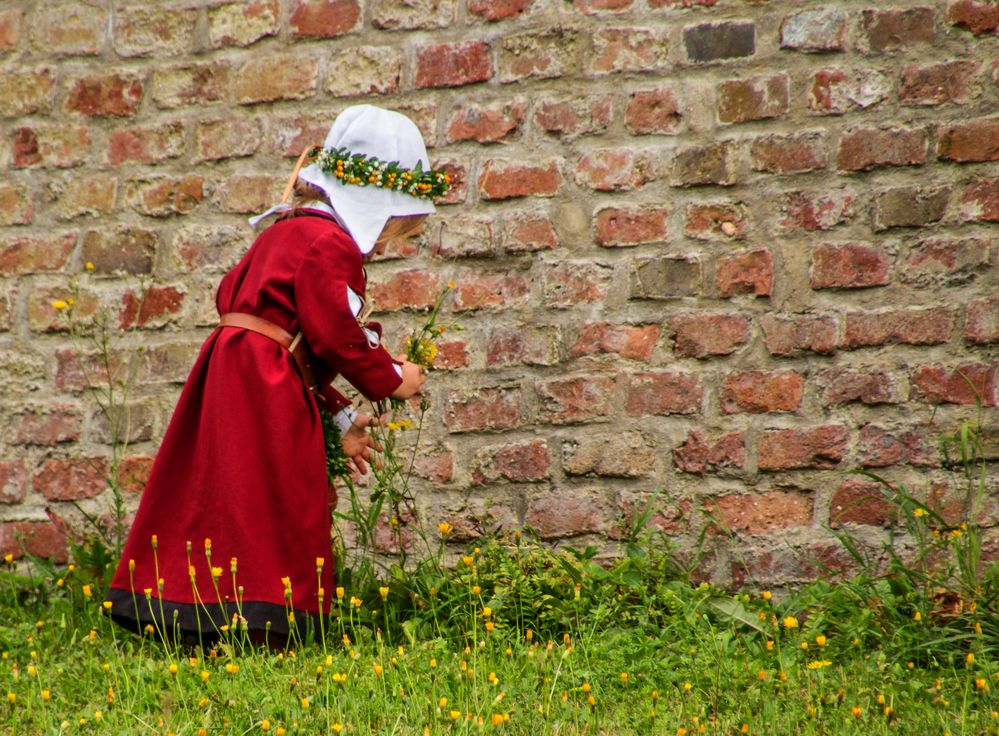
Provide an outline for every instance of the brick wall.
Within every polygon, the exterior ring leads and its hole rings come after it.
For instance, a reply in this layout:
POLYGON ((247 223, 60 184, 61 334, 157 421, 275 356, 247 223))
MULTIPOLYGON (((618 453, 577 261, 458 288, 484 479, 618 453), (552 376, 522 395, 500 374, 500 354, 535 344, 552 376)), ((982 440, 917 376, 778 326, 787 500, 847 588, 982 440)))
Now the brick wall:
POLYGON ((737 534, 711 536, 704 572, 722 581, 801 579, 838 557, 826 525, 839 519, 874 538, 887 510, 863 499, 870 485, 843 472, 857 466, 876 470, 951 509, 957 489, 937 468, 935 436, 974 411, 975 393, 991 408, 997 400, 999 212, 999 9, 989 0, 801 3, 782 0, 308 0, 131 2, 11 0, 0 9, 0 397, 0 509, 4 552, 25 532, 31 549, 65 555, 65 528, 49 517, 77 519, 71 500, 96 513, 107 510, 108 433, 80 372, 93 350, 67 337, 52 306, 89 260, 96 270, 80 277, 79 313, 109 310, 129 333, 111 357, 135 371, 129 451, 121 470, 133 507, 189 367, 214 321, 213 287, 251 242, 245 218, 274 202, 298 153, 321 139, 337 111, 362 100, 406 111, 424 131, 434 161, 448 165, 458 182, 419 247, 371 265, 371 292, 391 335, 400 336, 444 281, 457 281, 454 309, 466 328, 445 344, 444 370, 433 377, 427 451, 418 458, 419 494, 431 520, 448 519, 463 536, 481 526, 532 524, 546 539, 607 540, 620 534, 620 516, 663 488, 672 500, 654 520, 688 546, 712 514, 737 534))

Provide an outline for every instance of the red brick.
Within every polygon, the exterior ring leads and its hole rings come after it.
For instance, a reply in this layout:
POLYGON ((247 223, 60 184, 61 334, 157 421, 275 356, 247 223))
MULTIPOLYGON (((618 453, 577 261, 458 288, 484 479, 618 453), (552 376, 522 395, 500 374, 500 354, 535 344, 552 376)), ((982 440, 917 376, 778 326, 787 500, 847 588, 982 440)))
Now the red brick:
POLYGON ((781 206, 782 217, 779 222, 780 227, 788 230, 825 231, 850 221, 856 213, 854 208, 855 196, 852 192, 839 191, 830 193, 792 192, 786 195, 781 206))
POLYGON ((701 240, 725 241, 744 238, 751 224, 751 219, 748 208, 741 202, 699 202, 687 205, 685 215, 685 234, 689 237, 701 240))
POLYGON ((434 370, 453 370, 459 368, 467 367, 469 363, 469 356, 468 343, 463 340, 441 340, 437 342, 438 352, 433 363, 434 370))
POLYGON ((987 240, 978 238, 955 239, 947 238, 932 238, 911 245, 903 269, 899 270, 901 280, 921 286, 933 284, 950 285, 964 284, 974 279, 978 273, 985 273, 989 268, 989 245, 987 240))
POLYGON ((80 500, 97 496, 107 487, 107 479, 108 467, 106 459, 102 457, 88 458, 52 458, 44 461, 34 473, 32 478, 34 490, 50 501, 67 501, 80 500))
POLYGON ((397 30, 427 30, 452 27, 456 24, 456 0, 420 0, 416 2, 409 0, 375 0, 367 4, 372 6, 372 23, 376 29, 397 30))
POLYGON ((26 494, 28 477, 23 458, 6 461, 0 461, 0 504, 17 504, 22 502, 26 494))
POLYGON ((933 44, 936 39, 934 25, 934 8, 925 6, 901 9, 864 9, 861 15, 860 30, 870 50, 874 52, 891 51, 921 43, 933 44))
POLYGON ((139 6, 130 8, 120 8, 116 10, 114 18, 113 44, 116 53, 123 57, 135 57, 156 54, 163 56, 171 56, 182 55, 193 50, 198 11, 193 8, 179 9, 139 6))
POLYGON ((632 375, 628 380, 626 411, 629 416, 684 414, 699 414, 703 401, 705 390, 698 375, 666 370, 638 372, 632 375))
POLYGON ((737 494, 728 494, 707 502, 707 509, 727 530, 755 535, 763 534, 781 529, 811 526, 814 514, 814 496, 811 492, 775 490, 763 493, 737 494))
POLYGON ((496 327, 490 331, 486 351, 486 368, 514 365, 525 365, 548 366, 558 364, 561 356, 561 333, 559 327, 528 324, 520 324, 510 327, 496 327))
POLYGON ((143 96, 144 88, 143 82, 136 74, 120 73, 113 73, 102 76, 92 75, 75 80, 69 90, 65 105, 67 111, 74 111, 87 116, 106 116, 129 117, 136 115, 143 96))
POLYGON ((631 299, 671 300, 678 297, 699 295, 702 291, 702 281, 701 264, 696 257, 682 257, 670 256, 634 259, 631 274, 631 299))
POLYGON ((133 274, 151 272, 159 242, 159 237, 155 231, 134 227, 118 227, 87 231, 84 235, 82 253, 82 260, 94 263, 97 272, 108 273, 120 270, 133 274))
POLYGON ((807 9, 785 17, 780 26, 781 47, 804 51, 822 52, 827 51, 841 51, 845 49, 847 15, 843 9, 827 8, 807 9))
POLYGON ((228 62, 224 61, 209 62, 157 68, 153 72, 151 82, 151 96, 160 108, 174 108, 186 105, 200 105, 224 100, 228 93, 231 70, 228 62))
POLYGON ((822 400, 823 406, 836 406, 855 401, 865 404, 893 403, 900 401, 892 387, 891 376, 886 372, 873 369, 860 370, 840 369, 833 369, 824 372, 818 376, 817 384, 823 386, 822 400))
POLYGON ((773 283, 773 263, 771 254, 765 247, 718 258, 715 270, 715 284, 720 296, 727 298, 737 294, 749 293, 758 296, 768 296, 772 293, 773 283))
POLYGON ((651 207, 641 207, 632 209, 606 208, 597 212, 595 223, 595 239, 598 245, 606 247, 615 246, 632 246, 646 243, 663 242, 669 240, 668 211, 664 209, 651 207))
POLYGON ((376 311, 381 312, 397 311, 408 308, 418 309, 431 307, 439 294, 441 287, 441 277, 437 272, 415 269, 411 269, 393 274, 381 280, 377 283, 369 284, 368 295, 376 311))
POLYGON ((55 309, 52 305, 53 301, 74 299, 73 320, 84 330, 88 330, 100 305, 99 298, 94 292, 80 289, 75 292, 75 296, 71 296, 69 288, 65 285, 55 285, 43 286, 39 285, 32 288, 28 295, 27 320, 29 329, 34 332, 69 332, 69 322, 67 312, 55 309))
POLYGON ((977 36, 995 32, 999 26, 999 7, 990 0, 959 0, 951 3, 948 12, 948 21, 957 27, 965 29, 977 36))
POLYGON ((611 122, 613 106, 611 95, 597 95, 597 96, 565 98, 543 98, 535 104, 534 122, 545 132, 567 140, 571 140, 582 135, 604 132, 611 122))
POLYGON ((850 311, 846 313, 844 337, 840 346, 847 349, 892 344, 926 345, 947 343, 954 331, 957 316, 954 310, 943 307, 915 309, 900 309, 870 312, 850 311))
POLYGON ((156 126, 131 128, 112 132, 108 139, 108 162, 115 167, 125 163, 154 163, 182 155, 184 151, 184 125, 179 121, 156 126))
POLYGON ((644 528, 654 532, 676 535, 689 531, 691 524, 693 505, 689 500, 681 499, 672 502, 668 505, 657 503, 659 499, 658 492, 638 492, 623 488, 618 491, 615 506, 615 522, 606 533, 609 538, 616 541, 631 540, 633 533, 630 520, 638 518, 648 507, 653 511, 644 528))
POLYGON ((277 35, 280 30, 281 9, 279 0, 251 0, 247 2, 234 2, 220 5, 209 9, 207 14, 209 43, 214 48, 233 46, 249 46, 266 37, 277 35))
POLYGON ((331 38, 345 34, 360 28, 362 20, 361 8, 357 0, 297 0, 292 10, 288 24, 294 38, 331 38))
POLYGON ((551 460, 547 441, 543 439, 525 441, 485 447, 477 453, 472 472, 472 481, 477 484, 490 483, 502 480, 521 482, 541 481, 549 477, 551 460))
MULTIPOLYGON (((136 384, 147 385, 184 384, 200 352, 201 342, 175 342, 171 341, 160 345, 148 346, 139 357, 136 375, 136 384)), ((115 370, 124 370, 122 367, 115 370)), ((118 360, 123 358, 119 355, 118 360)))
POLYGON ((599 500, 595 500, 595 493, 591 490, 584 498, 575 498, 564 491, 559 492, 546 492, 528 499, 525 521, 531 527, 543 538, 567 537, 592 532, 602 531, 604 527, 603 512, 599 500))
POLYGON ((596 15, 604 11, 620 12, 628 9, 632 7, 635 0, 573 0, 573 6, 586 15, 596 15))
POLYGON ((830 525, 835 528, 845 524, 859 524, 873 526, 886 526, 896 521, 897 507, 886 498, 883 485, 870 480, 848 479, 839 484, 830 503, 829 512, 830 525))
POLYGON ((503 37, 500 55, 500 81, 506 84, 532 78, 537 79, 559 78, 575 72, 578 64, 578 48, 580 44, 578 33, 560 28, 554 30, 541 32, 536 31, 503 37))
POLYGON ((450 433, 513 428, 519 426, 522 399, 520 388, 498 388, 479 388, 472 391, 453 390, 448 393, 444 408, 444 421, 450 433))
POLYGON ((526 196, 549 197, 553 196, 558 192, 562 180, 557 161, 551 160, 535 164, 489 159, 485 163, 479 177, 478 186, 481 196, 488 200, 499 200, 526 196))
POLYGON ((535 0, 468 0, 467 12, 491 22, 516 18, 529 12, 535 0))
POLYGON ((73 405, 63 404, 54 404, 39 410, 29 409, 13 417, 15 433, 14 444, 23 445, 50 446, 79 440, 82 426, 82 418, 73 405))
POLYGON ((984 177, 972 181, 963 190, 959 205, 960 217, 966 221, 999 222, 999 181, 994 177, 984 177))
POLYGON ((179 273, 214 273, 223 272, 235 265, 243 254, 246 246, 244 230, 225 225, 207 226, 181 226, 175 234, 172 245, 170 263, 179 273))
POLYGON ((596 74, 605 74, 621 72, 642 72, 653 71, 664 67, 668 62, 668 46, 665 36, 655 30, 647 28, 615 28, 596 31, 593 35, 593 56, 589 64, 589 72, 596 74))
POLYGON ((625 126, 631 133, 639 135, 650 134, 670 134, 676 132, 682 120, 682 113, 680 105, 672 88, 667 86, 662 86, 654 89, 637 91, 630 93, 625 111, 625 126))
POLYGON ((801 314, 766 314, 760 316, 759 320, 767 350, 771 355, 782 356, 795 356, 804 350, 820 354, 830 354, 836 351, 837 335, 837 323, 835 318, 830 316, 801 314))
POLYGON ((861 571, 855 560, 838 541, 832 543, 812 543, 801 545, 781 545, 775 548, 759 550, 752 549, 740 553, 740 558, 730 564, 731 584, 735 590, 749 588, 759 589, 777 587, 796 582, 809 583, 819 578, 831 576, 850 577, 858 575, 861 571))
POLYGON ((857 448, 857 460, 862 467, 883 467, 900 464, 926 465, 930 464, 929 449, 924 430, 896 430, 873 424, 866 424, 860 430, 857 448))
MULTIPOLYGON (((398 91, 400 87, 404 58, 403 51, 396 47, 363 46, 340 50, 329 58, 329 67, 336 72, 327 74, 324 90, 338 97, 362 96, 376 94, 390 94, 398 91)), ((322 140, 325 136, 325 128, 316 140, 322 140)), ((325 115, 326 128, 329 127, 329 115, 325 115)))
POLYGON ((119 317, 119 325, 121 329, 126 330, 136 327, 160 327, 172 321, 181 309, 186 293, 182 288, 171 286, 151 287, 139 294, 132 291, 126 291, 122 298, 122 307, 119 317))
POLYGON ((203 198, 203 181, 200 176, 189 175, 181 178, 167 177, 152 179, 133 180, 127 183, 125 191, 125 201, 144 214, 154 216, 164 216, 172 214, 185 214, 190 212, 200 204, 203 198))
POLYGON ((50 521, 7 521, 0 528, 0 554, 11 554, 16 558, 22 557, 25 552, 38 557, 51 559, 60 565, 68 562, 68 545, 65 531, 50 521))
MULTIPOLYGON (((216 198, 222 211, 241 214, 257 213, 269 208, 277 198, 285 180, 283 176, 277 177, 269 175, 235 174, 228 177, 216 190, 216 198)), ((190 197, 200 188, 195 177, 187 177, 183 181, 190 197)), ((195 204, 193 195, 187 203, 189 207, 195 204)))
POLYGON ((458 44, 443 44, 419 47, 417 51, 416 69, 414 85, 417 89, 461 86, 489 80, 493 75, 493 69, 490 46, 486 43, 481 41, 471 41, 458 44))
POLYGON ((604 477, 633 478, 652 474, 655 470, 657 458, 655 441, 636 432, 624 432, 603 436, 592 435, 588 432, 563 441, 563 467, 565 474, 573 476, 592 475, 604 477))
POLYGON ((23 21, 23 10, 15 8, 0 11, 0 53, 13 51, 17 49, 21 41, 23 21))
POLYGON ((772 471, 807 468, 826 469, 835 467, 842 461, 846 448, 849 433, 846 427, 838 425, 825 425, 804 429, 765 430, 760 438, 758 468, 764 471, 772 471))
POLYGON ((454 457, 453 453, 443 448, 438 448, 429 449, 421 448, 414 458, 413 465, 413 473, 418 477, 423 478, 437 484, 450 483, 454 478, 454 457))
POLYGON ((997 368, 995 364, 967 363, 952 368, 938 365, 925 366, 914 371, 910 377, 911 385, 911 400, 932 404, 942 403, 973 404, 980 401, 983 406, 994 406, 996 402, 997 368))
POLYGON ((938 158, 960 162, 975 162, 999 160, 999 119, 979 119, 953 124, 945 127, 938 132, 937 152, 938 158))
POLYGON ((674 157, 671 183, 675 186, 686 187, 704 185, 733 186, 741 179, 739 157, 738 144, 732 141, 724 141, 701 146, 689 146, 678 151, 674 157))
POLYGON ((789 79, 784 73, 722 82, 716 87, 717 111, 719 121, 723 123, 739 123, 780 117, 787 113, 789 108, 789 79))
POLYGON ((465 257, 482 258, 492 257, 494 253, 493 222, 490 218, 466 217, 451 217, 439 231, 438 242, 433 249, 434 256, 449 259, 465 257))
POLYGON ((978 69, 978 64, 973 61, 950 61, 926 66, 908 65, 903 68, 899 91, 899 99, 903 104, 925 106, 931 106, 945 104, 965 104, 969 98, 968 82, 978 69))
POLYGON ((81 165, 88 160, 91 138, 89 129, 84 126, 39 124, 29 127, 22 127, 14 130, 11 137, 13 152, 12 163, 15 168, 68 168, 81 165))
POLYGON ((570 352, 575 357, 594 354, 600 352, 617 354, 624 358, 643 361, 650 358, 661 333, 661 328, 655 324, 651 324, 639 326, 614 324, 606 321, 586 322, 582 327, 570 352))
POLYGON ((28 29, 30 37, 30 47, 33 52, 59 56, 90 55, 98 55, 104 45, 106 32, 109 28, 108 15, 110 8, 83 4, 76 2, 48 2, 32 8, 28 29))
POLYGON ((481 273, 465 275, 457 284, 454 299, 454 311, 466 311, 492 307, 503 308, 523 303, 529 294, 530 288, 526 277, 516 273, 481 273))
POLYGON ((670 322, 670 328, 675 337, 674 352, 677 357, 689 357, 702 358, 715 355, 729 355, 749 340, 749 319, 743 315, 726 314, 686 313, 673 317, 670 322))
POLYGON ((700 430, 691 430, 683 444, 673 449, 673 461, 676 467, 684 472, 698 474, 744 470, 746 461, 745 433, 741 431, 729 432, 710 439, 700 430))
POLYGON ((825 168, 827 164, 826 141, 822 133, 804 133, 782 136, 774 135, 757 138, 752 142, 751 153, 753 170, 776 174, 789 174, 804 173, 825 168))
POLYGON ((882 72, 872 69, 862 69, 848 70, 834 68, 819 70, 812 75, 808 103, 809 109, 819 113, 834 114, 842 114, 875 106, 887 98, 892 89, 891 80, 882 72))
POLYGON ((575 179, 578 184, 599 191, 631 191, 657 178, 654 162, 648 155, 628 148, 590 150, 582 156, 575 170, 575 179))
POLYGON ((607 417, 612 413, 615 406, 615 380, 609 376, 578 375, 535 381, 535 388, 538 398, 538 418, 539 422, 561 425, 588 421, 607 417))
MULTIPOLYGON (((116 377, 123 376, 129 361, 129 356, 120 349, 112 349, 108 351, 106 365, 103 356, 97 353, 82 354, 77 350, 64 348, 55 350, 56 368, 54 385, 60 391, 78 393, 91 386, 95 376, 108 373, 116 377)), ((187 365, 188 372, 191 365, 187 365)))
POLYGON ((195 132, 195 152, 193 161, 197 163, 252 155, 259 149, 262 132, 259 121, 251 119, 208 120, 199 123, 195 132))
POLYGON ((864 171, 887 166, 899 166, 922 165, 926 162, 927 135, 925 130, 887 129, 866 128, 846 132, 841 139, 837 155, 837 166, 843 171, 864 171))
POLYGON ((551 308, 567 308, 583 303, 602 302, 609 292, 613 275, 612 268, 601 263, 561 261, 545 267, 543 289, 545 305, 551 308))
POLYGON ((147 483, 154 459, 153 457, 140 455, 130 455, 123 458, 118 467, 118 475, 117 480, 122 491, 127 494, 138 495, 142 493, 147 483))
POLYGON ((521 214, 509 222, 504 235, 503 244, 505 252, 514 254, 532 252, 557 248, 560 244, 560 239, 549 217, 535 217, 525 214, 521 214))
POLYGON ((525 120, 526 103, 523 98, 483 105, 463 104, 456 108, 447 126, 446 138, 449 143, 474 140, 479 143, 494 143, 517 137, 525 120))
POLYGON ((34 210, 29 193, 26 186, 4 183, 0 183, 0 226, 19 225, 31 224, 34 216, 34 210))
POLYGON ((973 300, 968 303, 963 334, 965 342, 979 345, 999 342, 999 296, 992 296, 973 300))
POLYGON ((468 198, 468 172, 470 165, 466 159, 456 159, 442 158, 430 161, 434 169, 441 169, 451 177, 451 186, 446 195, 442 198, 435 200, 436 205, 463 204, 468 198))
POLYGON ((813 289, 836 288, 859 288, 885 285, 889 283, 890 259, 884 252, 875 247, 853 243, 843 244, 823 243, 811 247, 810 285, 813 289))
POLYGON ((71 219, 85 215, 97 217, 111 213, 114 209, 117 197, 118 181, 116 177, 93 174, 86 179, 75 176, 65 176, 56 189, 58 195, 52 208, 59 219, 71 219))
POLYGON ((282 54, 253 58, 241 66, 236 73, 234 92, 235 101, 240 104, 252 104, 282 100, 299 100, 314 97, 318 87, 319 72, 317 59, 299 54, 282 54))
POLYGON ((742 412, 760 413, 797 410, 800 406, 804 390, 805 380, 801 374, 791 370, 777 371, 768 371, 758 370, 729 373, 725 378, 720 398, 722 411, 727 414, 742 412))

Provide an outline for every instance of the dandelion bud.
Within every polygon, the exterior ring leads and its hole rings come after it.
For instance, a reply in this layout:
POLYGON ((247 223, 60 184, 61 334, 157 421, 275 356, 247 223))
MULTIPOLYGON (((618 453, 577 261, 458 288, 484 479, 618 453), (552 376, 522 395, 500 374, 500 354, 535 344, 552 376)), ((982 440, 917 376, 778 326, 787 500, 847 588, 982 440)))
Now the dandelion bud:
POLYGON ((342 600, 345 594, 345 590, 342 586, 337 586, 335 592, 337 600, 342 600))
POLYGON ((135 563, 134 559, 129 559, 128 564, 128 568, 130 573, 131 573, 135 571, 135 563))
POLYGON ((382 599, 386 599, 389 593, 389 588, 384 586, 383 586, 379 588, 379 593, 382 599))
POLYGON ((155 533, 151 537, 151 546, 153 550, 157 550, 158 546, 158 537, 155 533))

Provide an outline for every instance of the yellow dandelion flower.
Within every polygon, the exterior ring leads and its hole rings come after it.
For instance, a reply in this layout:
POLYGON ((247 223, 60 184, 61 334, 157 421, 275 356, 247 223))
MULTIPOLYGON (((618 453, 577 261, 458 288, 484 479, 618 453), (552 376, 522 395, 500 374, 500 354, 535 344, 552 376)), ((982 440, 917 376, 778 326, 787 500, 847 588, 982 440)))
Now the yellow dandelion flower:
POLYGON ((827 640, 825 636, 820 634, 816 636, 815 640, 817 645, 820 647, 825 647, 827 640))
POLYGON ((178 667, 176 663, 171 663, 168 668, 170 674, 172 675, 176 675, 178 671, 178 667))
POLYGON ((974 664, 975 660, 975 656, 974 653, 969 652, 966 656, 966 664, 970 666, 974 664))
POLYGON ((271 726, 271 722, 267 719, 263 719, 260 725, 261 730, 266 731, 270 730, 271 726))
POLYGON ((858 706, 853 706, 851 709, 851 715, 855 718, 860 718, 862 714, 862 709, 858 706))
POLYGON ((461 716, 461 712, 457 710, 449 710, 449 716, 452 721, 457 721, 461 716))
POLYGON ((758 678, 761 682, 765 680, 767 675, 766 670, 765 670, 761 668, 758 672, 757 674, 758 678))
POLYGON ((829 666, 833 663, 827 660, 815 660, 810 662, 806 665, 808 670, 816 670, 824 668, 829 666))
POLYGON ((383 600, 387 598, 389 593, 389 588, 384 586, 383 586, 379 588, 379 593, 381 597, 383 600))
POLYGON ((338 723, 334 723, 332 726, 332 730, 336 733, 338 734, 342 732, 343 728, 342 724, 338 723))
POLYGON ((43 701, 47 702, 50 700, 51 696, 50 690, 44 688, 41 692, 41 696, 43 700, 43 701))
POLYGON ((201 679, 203 683, 206 683, 210 677, 210 673, 206 670, 202 670, 200 674, 201 679))
POLYGON ((441 522, 438 526, 439 531, 442 536, 447 536, 453 531, 453 527, 449 523, 445 522, 441 522))
POLYGON ((87 261, 85 265, 86 270, 89 271, 93 271, 95 267, 93 262, 89 261, 87 261))
POLYGON ((627 683, 629 680, 629 676, 628 672, 621 672, 619 677, 622 683, 627 683))
POLYGON ((917 611, 916 611, 913 616, 913 620, 916 622, 920 622, 921 620, 921 612, 917 611))
POLYGON ((11 564, 13 563, 14 557, 12 553, 8 553, 4 555, 4 560, 7 564, 11 564))
POLYGON ((447 285, 448 289, 454 289, 456 284, 454 280, 448 280, 447 285))
POLYGON ((55 309, 61 311, 67 309, 69 305, 66 300, 53 300, 51 306, 55 309))
POLYGON ((783 618, 783 625, 785 629, 793 629, 798 627, 799 625, 798 619, 790 615, 783 618))

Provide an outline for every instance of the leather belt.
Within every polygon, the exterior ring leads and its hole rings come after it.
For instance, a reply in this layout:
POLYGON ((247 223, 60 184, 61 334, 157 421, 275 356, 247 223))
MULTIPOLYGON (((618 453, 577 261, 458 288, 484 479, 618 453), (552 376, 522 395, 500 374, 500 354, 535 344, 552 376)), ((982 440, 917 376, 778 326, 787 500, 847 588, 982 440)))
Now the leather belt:
POLYGON ((236 312, 221 314, 219 322, 219 327, 237 327, 261 334, 276 342, 290 352, 296 363, 304 381, 308 389, 314 393, 317 389, 317 383, 310 364, 311 355, 301 332, 294 336, 289 333, 279 326, 269 321, 251 314, 236 312))

